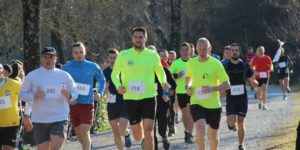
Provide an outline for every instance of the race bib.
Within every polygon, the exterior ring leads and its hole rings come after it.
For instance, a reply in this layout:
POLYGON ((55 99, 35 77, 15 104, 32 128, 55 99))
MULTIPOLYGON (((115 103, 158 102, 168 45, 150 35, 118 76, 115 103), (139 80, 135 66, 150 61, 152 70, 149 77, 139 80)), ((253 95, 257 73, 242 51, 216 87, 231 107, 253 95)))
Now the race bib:
POLYGON ((45 85, 43 89, 45 93, 45 98, 48 99, 56 99, 61 97, 62 96, 61 94, 62 86, 51 85, 47 85, 46 87, 45 85))
POLYGON ((211 93, 204 93, 201 88, 197 88, 199 89, 196 89, 196 97, 199 101, 200 100, 206 99, 211 97, 211 93))
POLYGON ((85 96, 89 95, 90 91, 90 85, 80 83, 76 83, 78 94, 81 95, 85 96))
POLYGON ((129 85, 129 93, 136 94, 144 94, 145 92, 145 83, 143 82, 130 82, 129 85))
POLYGON ((267 78, 268 76, 267 77, 267 72, 259 72, 259 78, 267 78))
POLYGON ((279 68, 285 68, 287 66, 285 62, 282 62, 278 64, 279 68))
POLYGON ((241 95, 245 93, 244 89, 244 85, 243 84, 241 85, 232 85, 230 91, 231 91, 231 95, 236 96, 237 95, 241 95))
POLYGON ((4 96, 0 97, 0 109, 7 109, 12 107, 10 96, 4 96))
POLYGON ((108 95, 108 103, 115 103, 116 101, 116 95, 114 94, 112 94, 108 92, 107 97, 108 95))

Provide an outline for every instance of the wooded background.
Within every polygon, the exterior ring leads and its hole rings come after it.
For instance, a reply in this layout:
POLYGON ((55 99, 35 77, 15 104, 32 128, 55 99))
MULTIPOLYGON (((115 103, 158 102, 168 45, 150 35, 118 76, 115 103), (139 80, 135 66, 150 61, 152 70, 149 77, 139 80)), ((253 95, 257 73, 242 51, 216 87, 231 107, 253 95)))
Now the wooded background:
POLYGON ((88 49, 88 59, 96 61, 102 65, 105 61, 105 53, 108 48, 114 47, 120 49, 124 49, 131 46, 131 29, 136 26, 145 26, 149 32, 149 40, 148 44, 153 44, 159 48, 178 51, 180 43, 184 41, 195 43, 198 38, 205 36, 211 41, 214 53, 220 54, 225 45, 235 42, 240 43, 244 52, 249 45, 255 48, 260 45, 265 46, 267 54, 274 58, 278 45, 277 40, 278 38, 286 42, 285 48, 287 53, 292 59, 295 64, 294 73, 292 77, 293 83, 299 83, 299 74, 300 28, 300 0, 197 0, 0 0, 0 63, 7 63, 13 59, 19 59, 25 61, 25 67, 27 72, 35 68, 39 65, 39 52, 42 47, 47 46, 53 46, 59 51, 59 61, 62 63, 71 59, 70 47, 73 42, 80 41, 84 42, 88 49))

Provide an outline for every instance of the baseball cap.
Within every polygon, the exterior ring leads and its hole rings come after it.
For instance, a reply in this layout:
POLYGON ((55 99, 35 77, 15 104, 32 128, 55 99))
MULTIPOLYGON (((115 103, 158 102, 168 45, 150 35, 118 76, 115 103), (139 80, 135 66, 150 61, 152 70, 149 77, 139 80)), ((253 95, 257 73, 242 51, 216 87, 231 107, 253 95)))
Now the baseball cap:
POLYGON ((56 52, 55 48, 51 47, 46 47, 42 50, 41 54, 46 54, 57 55, 56 52))

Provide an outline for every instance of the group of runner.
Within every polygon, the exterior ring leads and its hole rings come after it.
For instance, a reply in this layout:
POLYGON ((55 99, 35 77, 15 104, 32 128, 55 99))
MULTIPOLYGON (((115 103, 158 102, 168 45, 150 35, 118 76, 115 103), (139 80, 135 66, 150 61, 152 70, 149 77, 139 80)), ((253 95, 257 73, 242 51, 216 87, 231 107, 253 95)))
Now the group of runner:
MULTIPOLYGON (((45 47, 41 52, 41 64, 39 68, 28 73, 23 82, 24 73, 21 62, 12 62, 17 65, 18 71, 14 78, 9 77, 13 69, 8 65, 0 65, 0 149, 9 150, 14 148, 16 144, 16 135, 20 122, 18 100, 26 102, 26 109, 23 122, 27 131, 33 130, 33 134, 38 150, 51 149, 62 149, 66 136, 66 126, 69 117, 77 137, 84 150, 94 149, 91 143, 90 131, 93 125, 94 117, 94 101, 101 101, 105 94, 107 98, 107 113, 114 137, 115 144, 119 150, 123 149, 123 136, 125 141, 125 147, 130 148, 132 144, 131 135, 135 141, 141 142, 141 147, 146 150, 158 149, 158 139, 156 135, 156 124, 165 150, 170 148, 169 136, 174 136, 177 132, 176 125, 179 121, 178 106, 182 115, 182 120, 184 127, 184 142, 188 144, 196 143, 199 149, 205 149, 205 136, 207 136, 211 150, 218 149, 219 143, 218 131, 220 124, 222 109, 220 98, 226 99, 226 111, 228 130, 237 131, 239 144, 237 149, 244 150, 245 131, 245 119, 248 108, 247 84, 257 89, 257 97, 259 101, 259 108, 265 110, 269 109, 266 104, 267 96, 267 88, 271 72, 274 68, 271 58, 265 54, 265 50, 263 46, 258 47, 255 55, 250 47, 244 61, 241 58, 242 51, 237 42, 224 47, 223 61, 211 53, 212 47, 209 40, 204 37, 198 39, 196 45, 185 42, 180 45, 180 58, 176 58, 176 52, 164 50, 157 51, 155 46, 151 45, 146 46, 148 37, 147 30, 143 27, 137 27, 132 30, 132 41, 133 45, 130 49, 119 51, 114 48, 109 50, 106 54, 108 66, 103 72, 97 64, 86 59, 86 50, 84 44, 80 42, 76 43, 72 46, 72 52, 73 60, 63 65, 60 69, 55 67, 57 60, 56 50, 52 47, 45 47), (196 133, 193 137, 194 129, 196 133)), ((281 55, 276 64, 280 85, 285 100, 287 96, 285 91, 290 92, 289 85, 289 76, 293 68, 291 60, 281 48, 281 55)))

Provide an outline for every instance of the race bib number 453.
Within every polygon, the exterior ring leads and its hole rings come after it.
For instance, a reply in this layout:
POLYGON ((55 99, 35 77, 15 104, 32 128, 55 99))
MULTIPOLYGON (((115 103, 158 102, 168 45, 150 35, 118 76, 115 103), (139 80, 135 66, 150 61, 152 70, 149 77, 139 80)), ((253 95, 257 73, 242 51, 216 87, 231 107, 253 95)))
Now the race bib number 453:
POLYGON ((12 107, 10 96, 4 96, 0 97, 0 109, 7 109, 12 107))
POLYGON ((130 82, 129 85, 129 93, 136 94, 144 94, 145 92, 145 83, 143 82, 130 82))

